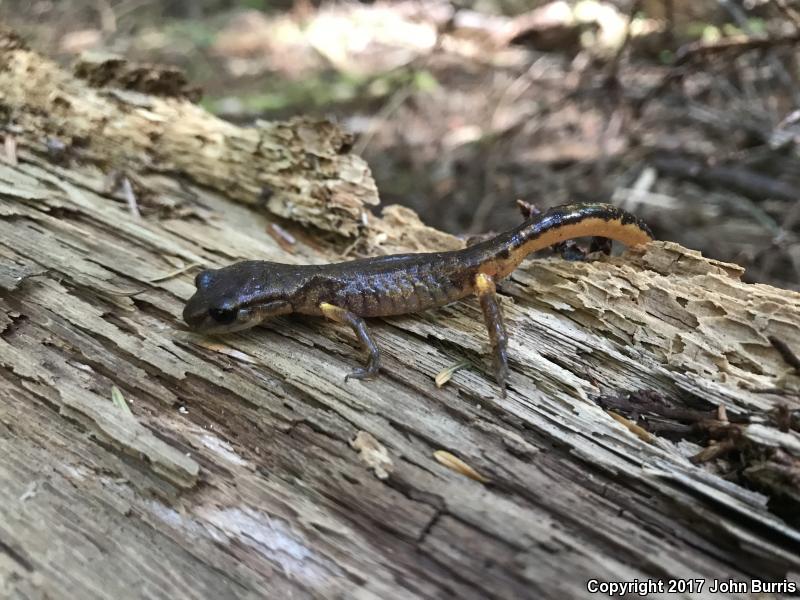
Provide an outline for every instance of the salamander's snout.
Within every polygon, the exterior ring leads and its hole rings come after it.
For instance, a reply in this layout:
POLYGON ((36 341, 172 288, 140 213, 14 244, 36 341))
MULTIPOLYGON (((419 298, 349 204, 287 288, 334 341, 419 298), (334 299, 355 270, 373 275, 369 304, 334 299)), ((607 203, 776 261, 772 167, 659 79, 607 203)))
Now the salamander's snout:
POLYGON ((257 323, 256 318, 264 318, 251 308, 242 306, 237 295, 239 287, 231 286, 232 292, 224 286, 225 280, 217 278, 219 271, 203 271, 195 279, 197 290, 185 305, 183 312, 183 319, 191 330, 208 334, 215 334, 231 332, 251 327, 257 323))
POLYGON ((195 281, 196 291, 188 301, 185 306, 183 312, 183 319, 190 328, 202 331, 207 330, 212 321, 213 304, 212 299, 213 295, 209 289, 214 279, 214 271, 210 270, 204 270, 196 276, 195 281))
POLYGON ((207 313, 207 308, 200 298, 198 293, 195 293, 189 300, 185 306, 183 312, 183 319, 190 328, 195 329, 199 329, 205 320, 207 313))
POLYGON ((276 299, 274 290, 269 287, 270 273, 266 272, 264 265, 272 264, 255 261, 245 261, 219 269, 202 271, 195 278, 196 291, 186 304, 183 311, 183 319, 192 330, 208 334, 220 334, 243 330, 254 326, 266 319, 291 312, 292 308, 290 302, 280 295, 276 299))

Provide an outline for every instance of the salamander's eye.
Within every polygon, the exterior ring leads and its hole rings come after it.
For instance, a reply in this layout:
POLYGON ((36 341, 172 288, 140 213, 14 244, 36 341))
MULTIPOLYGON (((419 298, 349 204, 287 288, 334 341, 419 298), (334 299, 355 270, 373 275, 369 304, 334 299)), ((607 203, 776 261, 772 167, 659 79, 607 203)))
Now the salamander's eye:
POLYGON ((227 308, 223 309, 217 308, 213 308, 209 310, 209 314, 213 320, 220 324, 226 325, 234 322, 238 313, 238 308, 227 308))

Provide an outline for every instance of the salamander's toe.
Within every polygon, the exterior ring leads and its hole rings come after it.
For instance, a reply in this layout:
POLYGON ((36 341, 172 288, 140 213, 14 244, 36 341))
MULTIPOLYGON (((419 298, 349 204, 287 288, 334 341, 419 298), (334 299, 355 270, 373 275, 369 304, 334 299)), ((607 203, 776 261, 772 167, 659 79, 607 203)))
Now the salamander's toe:
POLYGON ((358 368, 345 376, 345 382, 351 379, 356 379, 361 380, 374 378, 374 374, 369 372, 368 369, 358 368))
POLYGON ((507 362, 496 361, 495 366, 495 377, 500 389, 500 394, 502 398, 506 397, 507 384, 508 376, 508 369, 507 362))
POLYGON ((365 370, 359 368, 346 375, 344 379, 346 383, 350 379, 358 379, 360 380, 365 378, 366 374, 365 370))
POLYGON ((345 382, 352 378, 353 379, 366 380, 373 379, 378 375, 380 367, 380 361, 371 357, 367 364, 366 368, 358 368, 345 376, 345 382))

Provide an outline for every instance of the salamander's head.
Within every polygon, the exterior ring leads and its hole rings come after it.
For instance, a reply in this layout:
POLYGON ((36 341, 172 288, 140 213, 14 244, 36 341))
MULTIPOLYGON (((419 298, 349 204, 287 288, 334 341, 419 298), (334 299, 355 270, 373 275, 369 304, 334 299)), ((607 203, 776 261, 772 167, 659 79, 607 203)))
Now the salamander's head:
POLYGON ((198 274, 195 280, 197 290, 187 303, 183 312, 184 321, 194 330, 207 333, 224 333, 250 328, 271 317, 292 312, 292 307, 281 284, 285 279, 280 272, 282 265, 260 261, 245 261, 215 270, 205 270, 198 274))

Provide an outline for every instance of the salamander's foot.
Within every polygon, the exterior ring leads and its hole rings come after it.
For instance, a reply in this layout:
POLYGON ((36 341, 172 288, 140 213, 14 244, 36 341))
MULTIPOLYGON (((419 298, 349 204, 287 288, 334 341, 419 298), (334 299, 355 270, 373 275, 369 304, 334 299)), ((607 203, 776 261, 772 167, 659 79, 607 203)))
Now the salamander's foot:
POLYGON ((319 306, 324 315, 331 320, 349 325, 357 336, 362 347, 369 352, 366 368, 359 368, 345 376, 345 382, 351 378, 356 379, 371 379, 378 375, 380 367, 380 353, 377 346, 369 333, 363 318, 345 309, 323 302, 319 306))
POLYGON ((345 376, 345 382, 352 378, 352 379, 365 380, 374 379, 378 375, 380 367, 380 361, 371 356, 367 364, 367 368, 358 368, 345 376))

